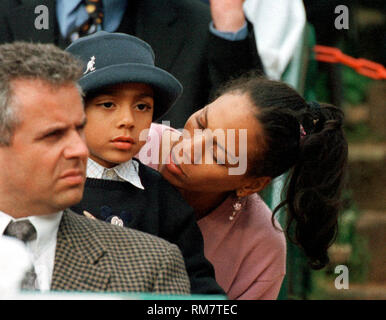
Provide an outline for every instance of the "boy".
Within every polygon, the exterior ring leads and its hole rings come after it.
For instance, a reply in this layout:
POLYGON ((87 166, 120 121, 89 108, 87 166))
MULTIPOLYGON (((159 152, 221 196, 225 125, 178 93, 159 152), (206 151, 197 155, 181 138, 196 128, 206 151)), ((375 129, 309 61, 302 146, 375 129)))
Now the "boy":
POLYGON ((182 91, 182 86, 171 74, 154 66, 154 53, 149 45, 136 37, 118 33, 108 33, 102 31, 75 41, 66 50, 79 58, 84 64, 84 73, 79 83, 85 94, 85 110, 87 118, 85 129, 86 142, 90 152, 90 156, 87 167, 87 178, 82 202, 71 208, 79 214, 91 214, 97 218, 116 224, 133 228, 156 235, 178 245, 183 254, 191 285, 191 293, 196 294, 225 294, 215 281, 213 268, 204 256, 202 236, 195 221, 193 210, 184 201, 178 191, 162 178, 160 174, 133 158, 147 141, 143 137, 143 130, 149 129, 152 122, 162 116, 174 103, 182 91))

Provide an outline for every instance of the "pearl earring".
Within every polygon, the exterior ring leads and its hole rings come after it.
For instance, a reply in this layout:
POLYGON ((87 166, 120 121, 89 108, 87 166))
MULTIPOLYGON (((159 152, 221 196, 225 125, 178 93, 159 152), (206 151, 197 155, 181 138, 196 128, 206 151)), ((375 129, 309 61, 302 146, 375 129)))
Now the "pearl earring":
POLYGON ((231 216, 229 216, 229 220, 231 221, 234 220, 235 216, 242 210, 243 206, 242 201, 241 203, 242 198, 240 197, 238 197, 236 201, 232 204, 233 208, 233 211, 231 216))

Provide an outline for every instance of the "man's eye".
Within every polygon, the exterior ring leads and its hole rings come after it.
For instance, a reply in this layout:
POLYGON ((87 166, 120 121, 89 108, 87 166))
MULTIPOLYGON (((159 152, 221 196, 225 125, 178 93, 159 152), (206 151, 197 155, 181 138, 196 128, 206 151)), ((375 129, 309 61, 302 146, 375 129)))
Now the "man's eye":
POLYGON ((82 124, 82 125, 76 127, 76 130, 79 132, 83 132, 85 127, 86 126, 82 124))
POLYGON ((54 131, 53 131, 45 135, 45 138, 49 138, 58 137, 64 132, 60 130, 56 130, 54 131))

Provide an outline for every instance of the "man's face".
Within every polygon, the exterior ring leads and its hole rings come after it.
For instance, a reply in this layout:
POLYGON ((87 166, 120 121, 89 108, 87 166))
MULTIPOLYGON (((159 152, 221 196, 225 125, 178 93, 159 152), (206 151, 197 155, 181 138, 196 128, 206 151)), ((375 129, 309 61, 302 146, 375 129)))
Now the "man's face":
POLYGON ((20 123, 15 130, 9 146, 0 146, 0 190, 1 194, 0 209, 16 217, 48 214, 59 211, 77 203, 81 200, 85 181, 85 172, 88 153, 83 132, 85 117, 81 98, 75 85, 71 83, 65 86, 55 87, 45 82, 38 80, 19 79, 12 81, 11 86, 20 123))

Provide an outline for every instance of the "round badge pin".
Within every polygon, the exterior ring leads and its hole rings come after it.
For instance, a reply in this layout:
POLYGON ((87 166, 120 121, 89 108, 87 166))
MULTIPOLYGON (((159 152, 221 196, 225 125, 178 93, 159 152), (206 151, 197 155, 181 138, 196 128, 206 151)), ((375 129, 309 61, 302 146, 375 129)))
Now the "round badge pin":
POLYGON ((111 224, 123 227, 124 223, 123 223, 122 219, 118 218, 120 217, 114 216, 111 220, 111 224))

